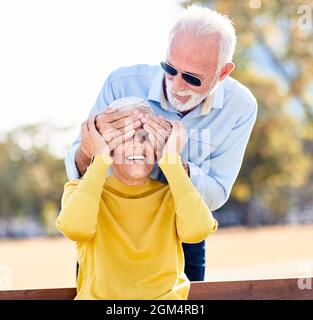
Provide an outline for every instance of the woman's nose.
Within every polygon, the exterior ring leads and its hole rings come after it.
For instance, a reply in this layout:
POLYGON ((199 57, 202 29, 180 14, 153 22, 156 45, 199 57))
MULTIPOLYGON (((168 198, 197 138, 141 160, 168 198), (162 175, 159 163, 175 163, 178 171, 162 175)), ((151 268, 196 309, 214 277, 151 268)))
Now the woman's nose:
POLYGON ((144 136, 140 134, 135 134, 134 139, 134 145, 137 146, 144 146, 144 136))

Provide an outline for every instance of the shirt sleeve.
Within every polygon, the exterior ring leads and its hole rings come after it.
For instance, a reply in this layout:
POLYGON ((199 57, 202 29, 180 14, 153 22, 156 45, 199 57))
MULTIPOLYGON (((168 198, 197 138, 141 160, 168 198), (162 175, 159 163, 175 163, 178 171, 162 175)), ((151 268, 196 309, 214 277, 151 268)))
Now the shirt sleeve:
POLYGON ((95 235, 100 201, 102 192, 106 177, 106 173, 112 162, 112 160, 109 156, 103 155, 97 155, 92 163, 88 168, 82 179, 69 181, 65 184, 62 199, 61 211, 56 221, 56 228, 68 238, 74 241, 83 241, 92 239, 95 235))
POLYGON ((238 175, 243 159, 247 144, 256 120, 257 112, 257 104, 253 108, 243 114, 229 134, 221 144, 208 159, 207 159, 199 166, 189 161, 189 175, 194 185, 203 196, 205 201, 211 210, 214 211, 221 207, 227 200, 229 198, 232 187, 238 175))
POLYGON ((197 243, 205 239, 210 234, 216 231, 218 224, 201 195, 194 186, 182 165, 181 157, 176 153, 169 153, 164 155, 159 161, 159 165, 166 177, 169 184, 174 201, 176 210, 176 225, 177 233, 181 241, 185 243, 197 243))
MULTIPOLYGON (((92 115, 98 114, 106 108, 110 104, 115 100, 114 96, 111 81, 111 74, 105 82, 101 90, 91 111, 88 116, 88 119, 92 115)), ((79 146, 80 142, 80 135, 78 135, 66 156, 65 160, 65 164, 68 180, 80 179, 80 174, 76 166, 75 158, 76 152, 79 146)))

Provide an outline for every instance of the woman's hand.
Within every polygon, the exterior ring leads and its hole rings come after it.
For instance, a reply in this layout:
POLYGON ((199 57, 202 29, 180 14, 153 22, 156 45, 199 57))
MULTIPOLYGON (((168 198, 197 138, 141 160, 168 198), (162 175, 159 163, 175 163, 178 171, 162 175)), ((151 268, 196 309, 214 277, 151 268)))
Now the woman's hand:
POLYGON ((179 121, 168 121, 172 124, 172 129, 167 141, 164 147, 162 152, 162 156, 163 156, 167 153, 172 153, 174 152, 180 154, 185 144, 185 130, 181 122, 179 121))

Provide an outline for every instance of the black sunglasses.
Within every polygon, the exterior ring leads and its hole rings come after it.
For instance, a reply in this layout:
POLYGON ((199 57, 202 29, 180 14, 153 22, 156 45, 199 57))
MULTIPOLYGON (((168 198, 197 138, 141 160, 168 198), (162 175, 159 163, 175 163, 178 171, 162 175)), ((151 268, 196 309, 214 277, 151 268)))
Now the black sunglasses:
MULTIPOLYGON (((202 80, 197 77, 187 72, 182 72, 182 78, 189 84, 193 86, 197 86, 198 87, 202 85, 202 80)), ((160 64, 162 68, 164 71, 165 72, 171 76, 177 76, 178 72, 173 66, 166 62, 161 62, 160 64)))

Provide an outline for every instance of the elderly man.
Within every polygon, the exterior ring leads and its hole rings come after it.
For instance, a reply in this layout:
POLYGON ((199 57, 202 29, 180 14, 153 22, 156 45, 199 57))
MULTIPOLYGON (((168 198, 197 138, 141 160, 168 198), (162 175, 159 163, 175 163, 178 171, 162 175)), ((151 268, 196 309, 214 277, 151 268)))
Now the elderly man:
MULTIPOLYGON (((237 81, 229 76, 236 66, 232 61, 236 43, 236 37, 234 27, 228 18, 207 8, 192 6, 187 8, 170 32, 167 56, 160 66, 139 65, 121 68, 111 73, 105 82, 90 115, 97 115, 95 122, 97 128, 110 146, 128 138, 133 129, 144 123, 144 128, 151 135, 156 153, 160 155, 171 127, 165 119, 179 121, 189 134, 189 142, 181 153, 185 168, 193 184, 203 197, 211 211, 218 210, 227 200, 241 166, 244 154, 257 114, 257 103, 250 91, 237 81), (146 99, 157 116, 143 116, 130 111, 122 112, 106 108, 115 99, 128 96, 136 96, 146 99)), ((205 263, 205 241, 195 244, 184 244, 185 264, 185 271, 190 281, 199 281, 204 279, 205 263)), ((67 156, 65 162, 69 179, 75 179, 83 175, 90 162, 90 155, 81 148, 78 136, 67 156)), ((150 176, 166 182, 164 175, 156 165, 150 176)))

